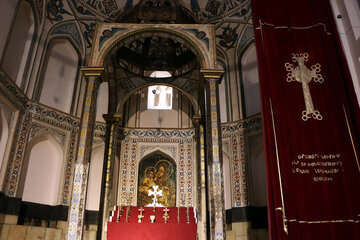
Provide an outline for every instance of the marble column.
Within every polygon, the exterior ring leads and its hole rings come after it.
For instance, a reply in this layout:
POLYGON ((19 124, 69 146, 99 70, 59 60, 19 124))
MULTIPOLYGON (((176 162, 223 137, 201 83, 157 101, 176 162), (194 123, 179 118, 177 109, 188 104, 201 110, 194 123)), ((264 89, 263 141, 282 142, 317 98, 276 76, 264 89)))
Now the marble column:
POLYGON ((116 201, 112 201, 111 197, 113 181, 113 176, 117 141, 118 125, 120 121, 120 115, 116 115, 104 114, 103 117, 106 122, 106 142, 104 160, 102 177, 101 190, 99 211, 99 215, 97 235, 97 239, 106 240, 107 222, 109 218, 109 213, 112 208, 109 203, 116 201))
POLYGON ((91 156, 92 144, 95 121, 97 96, 100 83, 104 78, 105 72, 103 67, 88 67, 86 68, 82 68, 81 70, 87 81, 86 84, 86 89, 81 118, 77 151, 77 155, 75 167, 74 180, 72 190, 72 198, 71 200, 68 218, 68 225, 67 240, 80 240, 82 239, 84 220, 84 215, 86 200, 87 182, 88 179, 89 163, 91 156))
POLYGON ((209 215, 210 224, 209 239, 214 240, 221 240, 226 239, 225 234, 225 215, 224 196, 222 156, 221 139, 221 128, 218 93, 218 85, 222 78, 224 71, 208 69, 201 69, 200 71, 204 80, 205 97, 206 137, 206 151, 208 195, 208 205, 210 216, 209 215))
POLYGON ((200 192, 199 211, 198 234, 199 240, 207 240, 207 207, 206 200, 207 202, 206 195, 206 166, 205 143, 205 137, 204 118, 195 116, 194 118, 194 122, 196 126, 198 133, 198 145, 199 167, 198 167, 200 175, 199 178, 200 192))

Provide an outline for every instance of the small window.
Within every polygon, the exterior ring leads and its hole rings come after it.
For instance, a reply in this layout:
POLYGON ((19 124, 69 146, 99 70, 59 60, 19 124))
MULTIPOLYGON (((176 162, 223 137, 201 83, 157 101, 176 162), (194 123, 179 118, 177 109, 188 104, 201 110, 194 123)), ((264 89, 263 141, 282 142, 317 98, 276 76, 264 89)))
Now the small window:
POLYGON ((172 101, 173 91, 172 87, 160 85, 154 85, 156 86, 152 86, 148 87, 148 104, 147 108, 149 109, 166 110, 171 110, 172 108, 172 101))

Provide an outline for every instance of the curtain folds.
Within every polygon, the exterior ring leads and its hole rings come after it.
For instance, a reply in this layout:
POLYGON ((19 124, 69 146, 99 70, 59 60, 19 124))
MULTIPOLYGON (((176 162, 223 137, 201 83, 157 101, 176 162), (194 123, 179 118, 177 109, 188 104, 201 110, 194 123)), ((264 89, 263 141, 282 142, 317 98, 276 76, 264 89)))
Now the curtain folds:
POLYGON ((360 125, 360 114, 351 79, 341 47, 329 2, 325 0, 304 0, 300 1, 288 0, 252 0, 252 9, 260 78, 267 170, 269 225, 271 239, 360 239, 360 153, 359 149, 360 125))

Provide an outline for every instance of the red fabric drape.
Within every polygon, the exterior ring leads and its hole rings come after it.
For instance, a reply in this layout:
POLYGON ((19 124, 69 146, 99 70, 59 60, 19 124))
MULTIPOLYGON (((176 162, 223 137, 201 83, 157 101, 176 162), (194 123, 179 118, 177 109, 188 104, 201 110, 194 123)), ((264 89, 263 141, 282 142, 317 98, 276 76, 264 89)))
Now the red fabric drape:
POLYGON ((127 213, 127 208, 128 207, 124 207, 122 216, 118 220, 119 208, 118 205, 111 218, 112 222, 108 222, 107 231, 107 240, 166 240, 170 239, 175 240, 196 240, 197 236, 197 223, 194 214, 194 210, 191 206, 188 210, 185 206, 180 208, 174 207, 169 207, 167 223, 165 223, 164 216, 164 207, 157 207, 154 213, 152 207, 142 207, 143 211, 142 213, 143 217, 141 223, 138 223, 139 207, 131 207, 131 212, 127 213), (151 223, 150 218, 151 214, 155 216, 155 223, 151 223), (127 215, 128 213, 129 217, 127 219, 127 215), (179 216, 179 222, 177 221, 179 216))
POLYGON ((258 59, 262 102, 265 148, 266 153, 268 189, 269 226, 271 239, 360 239, 360 184, 359 149, 360 123, 359 110, 349 73, 336 30, 330 5, 328 0, 252 0, 252 7, 258 59), (303 59, 303 63, 309 70, 301 76, 296 74, 297 70, 293 71, 300 64, 299 59, 303 59), (303 120, 302 113, 305 109, 315 110, 308 115, 309 119, 303 120), (311 81, 304 83, 297 81, 306 77, 311 81))

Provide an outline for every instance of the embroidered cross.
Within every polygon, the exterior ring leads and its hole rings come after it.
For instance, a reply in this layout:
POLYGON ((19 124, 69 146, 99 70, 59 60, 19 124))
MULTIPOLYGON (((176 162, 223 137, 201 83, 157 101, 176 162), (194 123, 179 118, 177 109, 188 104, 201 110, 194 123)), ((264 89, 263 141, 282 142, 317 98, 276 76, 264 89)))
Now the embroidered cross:
POLYGON ((169 218, 168 211, 169 213, 169 209, 167 208, 166 208, 162 211, 164 211, 164 215, 163 218, 165 219, 165 223, 167 223, 167 219, 169 218))
POLYGON ((293 64, 285 63, 285 67, 288 72, 286 80, 287 82, 291 82, 295 81, 300 82, 302 86, 306 109, 302 113, 302 120, 305 121, 312 117, 314 119, 322 121, 323 117, 317 109, 316 111, 313 104, 312 97, 310 91, 309 84, 312 80, 318 83, 323 83, 324 79, 320 73, 321 69, 321 65, 319 63, 312 65, 310 70, 304 63, 308 60, 309 53, 305 53, 295 54, 293 52, 292 57, 293 62, 297 62, 298 66, 294 68, 293 64))

